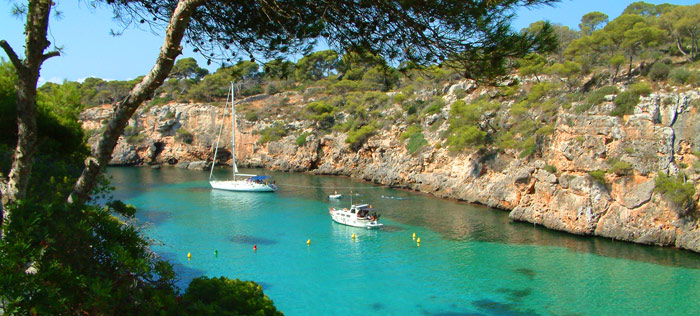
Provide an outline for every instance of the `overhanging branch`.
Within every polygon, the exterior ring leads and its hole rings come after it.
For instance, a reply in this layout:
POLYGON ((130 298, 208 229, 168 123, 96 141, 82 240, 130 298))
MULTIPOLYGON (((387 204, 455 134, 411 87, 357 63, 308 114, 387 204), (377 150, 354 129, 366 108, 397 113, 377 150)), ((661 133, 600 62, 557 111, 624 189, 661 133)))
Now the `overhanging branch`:
POLYGON ((17 55, 7 41, 3 40, 0 40, 0 47, 2 47, 8 56, 10 60, 18 71, 20 70, 22 66, 22 62, 21 61, 17 55))
POLYGON ((52 51, 47 53, 43 55, 42 56, 42 63, 46 60, 53 57, 60 56, 60 52, 58 51, 52 51))

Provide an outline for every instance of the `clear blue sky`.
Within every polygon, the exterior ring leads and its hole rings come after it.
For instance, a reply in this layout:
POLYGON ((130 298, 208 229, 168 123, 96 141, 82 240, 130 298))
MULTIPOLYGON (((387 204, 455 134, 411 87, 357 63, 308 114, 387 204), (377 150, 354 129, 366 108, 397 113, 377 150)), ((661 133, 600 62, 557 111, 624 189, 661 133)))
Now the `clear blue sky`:
MULTIPOLYGON (((60 82, 66 79, 72 81, 80 81, 88 77, 94 77, 112 80, 128 80, 147 73, 153 65, 162 42, 162 31, 155 35, 149 30, 127 29, 122 36, 116 37, 109 35, 111 29, 119 29, 119 25, 112 20, 111 11, 105 8, 94 10, 89 8, 85 1, 76 1, 56 0, 63 17, 59 18, 52 17, 50 21, 49 41, 64 49, 62 55, 48 60, 42 66, 40 84, 47 81, 60 82)), ((612 19, 620 15, 626 6, 635 1, 627 0, 563 0, 553 7, 544 6, 534 9, 520 9, 513 25, 514 30, 518 30, 528 26, 533 21, 546 20, 576 29, 581 17, 588 12, 600 11, 608 15, 612 19)), ((18 54, 24 55, 23 21, 11 15, 11 3, 7 0, 0 0, 0 39, 6 39, 18 54)), ((664 3, 690 5, 698 1, 684 0, 653 1, 649 0, 645 2, 657 4, 664 3)), ((201 67, 206 66, 204 59, 191 52, 191 48, 185 47, 183 57, 196 57, 201 67)), ((0 57, 8 59, 3 50, 0 57)), ((218 66, 212 65, 209 70, 214 71, 218 66)))

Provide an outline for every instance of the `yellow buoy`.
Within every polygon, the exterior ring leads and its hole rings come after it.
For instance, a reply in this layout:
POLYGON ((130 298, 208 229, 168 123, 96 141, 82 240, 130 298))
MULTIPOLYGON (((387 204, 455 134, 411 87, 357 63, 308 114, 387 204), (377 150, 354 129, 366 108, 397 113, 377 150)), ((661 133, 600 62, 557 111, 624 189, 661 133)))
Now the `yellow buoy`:
POLYGON ((416 233, 413 233, 412 237, 415 241, 416 237, 416 233))
POLYGON ((310 245, 311 241, 309 238, 307 241, 307 245, 310 245))
POLYGON ((357 236, 353 233, 351 237, 353 238, 351 239, 355 239, 356 237, 357 236))
POLYGON ((421 238, 419 236, 416 241, 418 242, 416 243, 420 243, 421 242, 421 238))
POLYGON ((191 254, 192 253, 188 252, 187 257, 189 259, 191 259, 191 254))

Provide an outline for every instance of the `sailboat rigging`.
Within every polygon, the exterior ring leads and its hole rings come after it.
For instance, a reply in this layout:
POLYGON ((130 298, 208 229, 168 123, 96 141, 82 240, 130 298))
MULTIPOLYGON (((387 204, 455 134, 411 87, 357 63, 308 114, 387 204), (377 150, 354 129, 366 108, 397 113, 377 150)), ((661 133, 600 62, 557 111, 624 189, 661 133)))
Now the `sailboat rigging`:
POLYGON ((213 189, 247 192, 273 192, 277 190, 276 184, 271 180, 269 176, 260 176, 253 174, 246 174, 238 173, 237 162, 236 164, 235 141, 236 121, 234 101, 234 85, 232 81, 227 97, 226 106, 224 107, 221 127, 218 135, 209 180, 210 184, 213 189), (213 175, 214 168, 216 164, 216 160, 220 141, 224 125, 224 119, 226 115, 226 110, 230 103, 232 121, 231 125, 232 129, 232 150, 232 180, 214 180, 213 175))

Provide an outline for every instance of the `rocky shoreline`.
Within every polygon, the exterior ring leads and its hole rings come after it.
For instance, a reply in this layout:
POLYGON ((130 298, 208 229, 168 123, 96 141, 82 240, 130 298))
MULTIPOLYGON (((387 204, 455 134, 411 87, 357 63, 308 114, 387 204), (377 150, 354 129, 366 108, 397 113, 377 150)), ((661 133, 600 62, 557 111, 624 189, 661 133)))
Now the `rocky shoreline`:
MULTIPOLYGON (((654 94, 643 98, 632 115, 617 117, 607 115, 612 99, 581 114, 562 112, 558 114, 552 138, 544 140, 537 158, 520 158, 515 151, 501 150, 455 153, 439 145, 450 105, 456 99, 454 86, 444 88, 447 105, 435 118, 423 122, 427 146, 411 155, 399 136, 408 126, 401 122, 372 136, 355 152, 345 143, 346 135, 337 132, 315 136, 309 122, 285 120, 285 129, 293 132, 278 140, 259 145, 255 132, 285 118, 274 112, 267 119, 251 122, 239 117, 236 143, 239 166, 262 167, 277 170, 353 177, 381 184, 429 193, 439 197, 462 200, 508 211, 510 219, 538 224, 553 229, 580 235, 593 235, 644 244, 676 247, 700 252, 700 227, 696 213, 687 214, 654 190, 657 171, 676 175, 683 169, 698 190, 699 171, 692 167, 700 159, 695 155, 700 147, 700 118, 696 104, 700 98, 700 92, 694 91, 654 94), (629 163, 634 169, 626 173, 607 172, 603 183, 593 178, 589 173, 609 167, 611 158, 629 163), (296 145, 297 136, 303 132, 311 132, 302 146, 296 145)), ((130 121, 129 135, 122 137, 114 153, 112 165, 157 165, 164 164, 193 169, 206 169, 210 164, 216 132, 221 123, 221 108, 205 104, 172 104, 141 110, 130 121)), ((109 106, 85 110, 80 117, 86 130, 99 130, 101 122, 112 112, 109 106)), ((262 95, 240 103, 255 107, 263 107, 276 102, 277 96, 262 95)), ((220 147, 218 160, 230 161, 231 149, 229 144, 220 147)), ((297 107, 305 106, 298 97, 297 107)))

